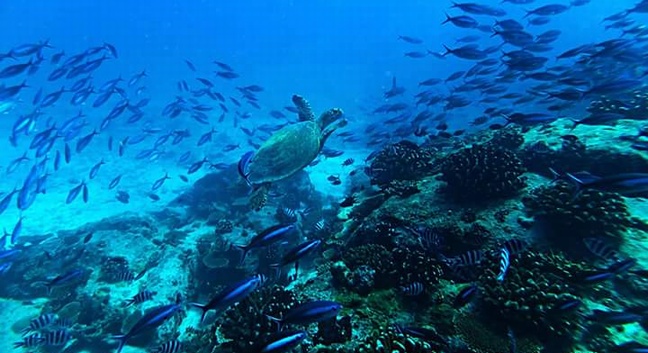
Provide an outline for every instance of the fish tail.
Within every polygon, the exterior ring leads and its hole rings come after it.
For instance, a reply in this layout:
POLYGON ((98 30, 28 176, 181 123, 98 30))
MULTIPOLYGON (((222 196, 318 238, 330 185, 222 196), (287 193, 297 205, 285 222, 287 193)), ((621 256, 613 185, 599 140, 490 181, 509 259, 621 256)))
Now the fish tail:
POLYGON ((111 337, 114 341, 115 340, 119 341, 119 345, 117 349, 116 353, 120 353, 122 350, 128 338, 127 335, 116 335, 111 337))
POLYGON ((451 17, 446 13, 445 12, 446 19, 440 24, 444 24, 450 21, 451 19, 451 17))
POLYGON ((201 318, 200 322, 202 323, 204 320, 208 311, 208 309, 206 305, 204 305, 196 303, 190 303, 190 306, 200 309, 202 311, 201 318))
POLYGON ((277 325, 277 331, 281 331, 283 327, 283 323, 282 319, 277 318, 269 315, 265 315, 268 319, 276 323, 277 325))
POLYGON ((443 47, 445 48, 446 52, 441 55, 445 57, 445 56, 452 53, 452 50, 444 44, 443 47))
POLYGON ((241 252, 240 264, 243 264, 249 250, 248 246, 242 245, 231 244, 230 249, 235 248, 241 251, 242 253, 241 252))
POLYGON ((562 179, 563 175, 561 173, 554 169, 550 167, 549 166, 549 171, 550 171, 552 175, 552 181, 551 179, 550 183, 553 183, 561 179, 562 179))

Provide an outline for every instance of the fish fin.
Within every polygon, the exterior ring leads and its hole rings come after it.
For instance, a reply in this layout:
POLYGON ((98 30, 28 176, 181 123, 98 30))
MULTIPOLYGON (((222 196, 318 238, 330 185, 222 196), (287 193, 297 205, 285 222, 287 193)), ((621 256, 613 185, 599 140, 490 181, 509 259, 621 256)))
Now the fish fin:
POLYGON ((561 179, 563 176, 561 173, 550 167, 549 166, 549 171, 550 171, 552 175, 552 181, 551 179, 550 183, 553 183, 561 179))
POLYGON ((266 314, 265 316, 270 320, 276 323, 277 325, 277 331, 281 331, 283 327, 283 323, 282 319, 271 316, 266 314))
POLYGON ((120 353, 122 350, 125 344, 128 339, 127 335, 114 335, 116 336, 112 336, 111 339, 119 341, 119 345, 117 349, 116 353, 120 353))
POLYGON ((570 173, 565 173, 565 176, 567 176, 570 182, 571 181, 573 183, 576 188, 576 190, 579 194, 581 188, 584 183, 583 181, 579 179, 575 176, 570 173))
POLYGON ((243 264, 247 255, 249 248, 245 245, 241 245, 231 244, 230 247, 230 249, 235 248, 241 251, 242 253, 241 252, 240 264, 243 264))
POLYGON ((200 323, 204 322, 204 320, 209 309, 206 305, 204 305, 196 303, 190 303, 190 306, 200 309, 202 311, 200 323))
POLYGON ((443 57, 447 56, 447 55, 452 53, 452 50, 444 44, 443 47, 445 48, 446 52, 442 54, 443 57))

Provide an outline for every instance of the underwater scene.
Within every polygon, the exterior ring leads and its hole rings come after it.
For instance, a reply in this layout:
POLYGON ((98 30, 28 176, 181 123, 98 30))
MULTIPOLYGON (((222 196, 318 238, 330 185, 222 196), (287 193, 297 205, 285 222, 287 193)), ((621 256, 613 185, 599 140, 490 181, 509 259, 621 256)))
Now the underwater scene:
POLYGON ((648 0, 377 0, 104 1, 33 1, 0 3, 0 333, 0 353, 491 353, 648 353, 648 0))

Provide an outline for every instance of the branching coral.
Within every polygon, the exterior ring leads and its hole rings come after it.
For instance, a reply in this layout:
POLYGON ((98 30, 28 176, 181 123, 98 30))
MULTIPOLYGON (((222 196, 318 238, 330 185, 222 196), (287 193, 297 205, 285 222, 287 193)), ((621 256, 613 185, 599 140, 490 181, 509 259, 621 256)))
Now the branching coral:
MULTIPOLYGON (((506 335, 506 331, 498 332, 492 328, 489 324, 481 321, 472 313, 459 313, 454 318, 454 327, 458 338, 469 348, 468 352, 481 353, 505 353, 510 352, 511 343, 510 338, 506 335)), ((541 350, 541 346, 532 340, 516 337, 516 352, 523 353, 539 353, 541 350)))
POLYGON ((506 197, 514 194, 525 186, 526 182, 522 175, 525 170, 521 162, 512 151, 489 144, 476 144, 471 147, 465 148, 448 156, 443 163, 441 168, 442 174, 441 179, 447 183, 445 192, 455 199, 477 201, 506 197))

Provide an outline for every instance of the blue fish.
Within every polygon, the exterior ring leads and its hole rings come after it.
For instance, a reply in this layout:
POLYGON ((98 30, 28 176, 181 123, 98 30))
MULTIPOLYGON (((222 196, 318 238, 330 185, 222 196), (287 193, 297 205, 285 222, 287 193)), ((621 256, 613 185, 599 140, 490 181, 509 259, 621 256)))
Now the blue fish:
POLYGON ((202 310, 201 321, 204 321, 206 314, 211 310, 220 310, 225 309, 234 304, 244 299, 261 286, 265 279, 264 275, 257 275, 236 283, 226 288, 213 298, 206 304, 192 303, 190 305, 201 310, 202 310))
POLYGON ((153 192, 154 191, 160 188, 167 179, 171 179, 170 178, 168 175, 168 173, 165 173, 165 176, 155 181, 152 187, 153 192))
POLYGON ((281 267, 291 263, 295 263, 295 272, 297 272, 299 260, 312 253, 322 244, 321 240, 314 239, 303 243, 296 246, 283 255, 281 259, 278 263, 273 264, 269 265, 273 268, 276 268, 280 274, 281 267))
POLYGON ((81 269, 74 269, 70 271, 56 277, 46 282, 45 286, 47 290, 48 296, 54 288, 59 287, 65 286, 76 283, 80 280, 79 279, 85 275, 85 270, 81 269))
POLYGON ((78 153, 82 152, 88 145, 92 140, 94 136, 98 134, 97 130, 93 130, 93 132, 89 134, 78 140, 75 151, 78 153))
POLYGON ((460 308, 466 305, 472 301, 475 297, 478 291, 478 287, 475 285, 469 285, 461 290, 454 300, 453 306, 456 308, 460 308))
POLYGON ((248 252, 252 249, 266 247, 275 243, 281 240, 288 234, 295 230, 296 226, 293 224, 283 225, 285 224, 280 224, 268 228, 263 231, 252 238, 250 242, 246 245, 238 245, 234 244, 231 246, 237 248, 242 251, 241 259, 241 263, 243 263, 246 257, 248 252))
POLYGON ((75 200, 82 191, 83 191, 84 196, 84 200, 87 204, 87 186, 84 180, 77 186, 76 186, 70 190, 67 196, 66 200, 66 204, 69 204, 75 200))
POLYGON ((111 338, 120 342, 116 352, 120 353, 129 339, 144 332, 157 328, 180 311, 182 307, 177 301, 176 303, 157 307, 147 313, 139 320, 135 324, 125 335, 116 335, 111 338))
POLYGON ((110 182, 109 187, 110 190, 114 189, 120 182, 122 175, 119 175, 116 177, 110 182))
POLYGON ((304 303, 291 308, 282 318, 278 318, 267 315, 267 317, 278 324, 278 330, 281 331, 284 326, 293 324, 302 325, 307 325, 316 322, 321 322, 336 317, 342 309, 342 305, 335 302, 322 300, 320 301, 313 301, 304 303))
POLYGON ((10 244, 17 244, 17 241, 22 231, 22 222, 25 216, 21 216, 18 221, 14 227, 10 237, 10 244))
POLYGON ((197 146, 201 146, 206 143, 212 141, 212 137, 216 130, 213 128, 208 132, 201 136, 198 142, 197 141, 197 146))
POLYGON ((105 162, 102 158, 102 160, 93 166, 90 171, 89 176, 90 179, 94 179, 96 176, 101 166, 105 164, 105 162))
POLYGON ((14 187, 14 190, 6 194, 0 201, 0 215, 7 209, 9 204, 10 204, 13 197, 18 191, 18 189, 14 187))
POLYGON ((254 155, 254 151, 249 151, 242 156, 238 163, 237 169, 240 176, 245 180, 248 185, 252 185, 251 184, 248 178, 249 176, 249 166, 250 162, 254 155))
POLYGON ((587 181, 582 180, 571 174, 567 173, 566 175, 574 182, 578 190, 587 189, 595 189, 601 191, 614 192, 624 196, 636 196, 648 192, 648 173, 630 173, 618 174, 587 181))
POLYGON ((304 331, 293 331, 289 332, 282 332, 272 335, 265 341, 252 349, 251 353, 280 353, 289 351, 296 347, 307 337, 307 333, 304 331))

